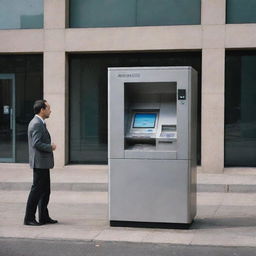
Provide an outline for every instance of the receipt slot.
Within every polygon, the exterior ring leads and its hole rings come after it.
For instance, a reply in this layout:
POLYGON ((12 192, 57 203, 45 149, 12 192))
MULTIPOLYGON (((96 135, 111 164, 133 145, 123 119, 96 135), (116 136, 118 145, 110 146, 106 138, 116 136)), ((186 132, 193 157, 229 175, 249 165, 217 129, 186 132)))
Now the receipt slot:
POLYGON ((140 67, 136 68, 108 68, 108 89, 109 143, 108 157, 109 161, 109 218, 111 226, 152 226, 163 227, 175 224, 190 226, 196 213, 196 158, 197 93, 197 73, 192 67, 140 67))

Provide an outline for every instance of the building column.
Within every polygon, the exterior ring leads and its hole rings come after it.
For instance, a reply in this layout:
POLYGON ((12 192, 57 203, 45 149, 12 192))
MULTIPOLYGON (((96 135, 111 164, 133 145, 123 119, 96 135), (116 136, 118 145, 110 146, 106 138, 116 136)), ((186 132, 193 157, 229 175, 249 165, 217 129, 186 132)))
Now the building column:
POLYGON ((224 168, 224 113, 225 107, 224 102, 225 96, 224 92, 225 82, 225 11, 226 0, 202 0, 202 47, 203 45, 202 54, 202 134, 201 132, 202 140, 202 155, 201 162, 202 166, 201 168, 203 172, 215 172, 213 173, 223 172, 224 168))
POLYGON ((47 125, 52 137, 52 142, 56 144, 58 149, 54 152, 55 160, 55 167, 63 167, 67 161, 68 137, 68 126, 67 122, 68 118, 68 109, 67 71, 67 62, 65 50, 65 46, 66 8, 66 1, 60 0, 44 0, 44 98, 50 103, 52 112, 51 116, 47 122, 47 125))
POLYGON ((202 58, 202 136, 202 171, 209 172, 223 172, 224 168, 224 95, 224 75, 225 49, 203 49, 202 58))

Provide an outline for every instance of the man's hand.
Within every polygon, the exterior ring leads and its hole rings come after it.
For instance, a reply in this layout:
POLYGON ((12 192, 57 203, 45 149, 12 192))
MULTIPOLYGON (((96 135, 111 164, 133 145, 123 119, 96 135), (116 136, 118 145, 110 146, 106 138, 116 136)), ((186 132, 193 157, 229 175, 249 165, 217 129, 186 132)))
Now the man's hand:
POLYGON ((53 143, 51 144, 53 152, 55 149, 56 151, 56 145, 53 143))

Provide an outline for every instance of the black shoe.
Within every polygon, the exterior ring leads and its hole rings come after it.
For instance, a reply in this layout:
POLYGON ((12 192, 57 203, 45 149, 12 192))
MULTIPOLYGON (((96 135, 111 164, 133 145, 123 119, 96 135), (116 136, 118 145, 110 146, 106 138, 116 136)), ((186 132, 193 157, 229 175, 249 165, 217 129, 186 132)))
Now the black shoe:
POLYGON ((42 225, 35 220, 26 221, 25 219, 24 224, 24 225, 35 226, 39 226, 42 225))
POLYGON ((39 223, 42 225, 47 224, 55 224, 59 222, 56 220, 54 220, 50 218, 49 219, 40 221, 39 223))

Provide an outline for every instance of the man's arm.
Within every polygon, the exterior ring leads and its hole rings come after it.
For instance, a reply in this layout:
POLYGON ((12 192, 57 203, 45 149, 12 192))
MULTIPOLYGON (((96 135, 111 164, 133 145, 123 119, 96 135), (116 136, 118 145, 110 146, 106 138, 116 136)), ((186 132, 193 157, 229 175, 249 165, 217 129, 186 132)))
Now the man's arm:
POLYGON ((51 144, 44 143, 41 141, 43 134, 43 130, 41 125, 39 124, 35 124, 32 131, 31 132, 32 146, 36 148, 37 150, 45 152, 52 152, 52 148, 51 144))

